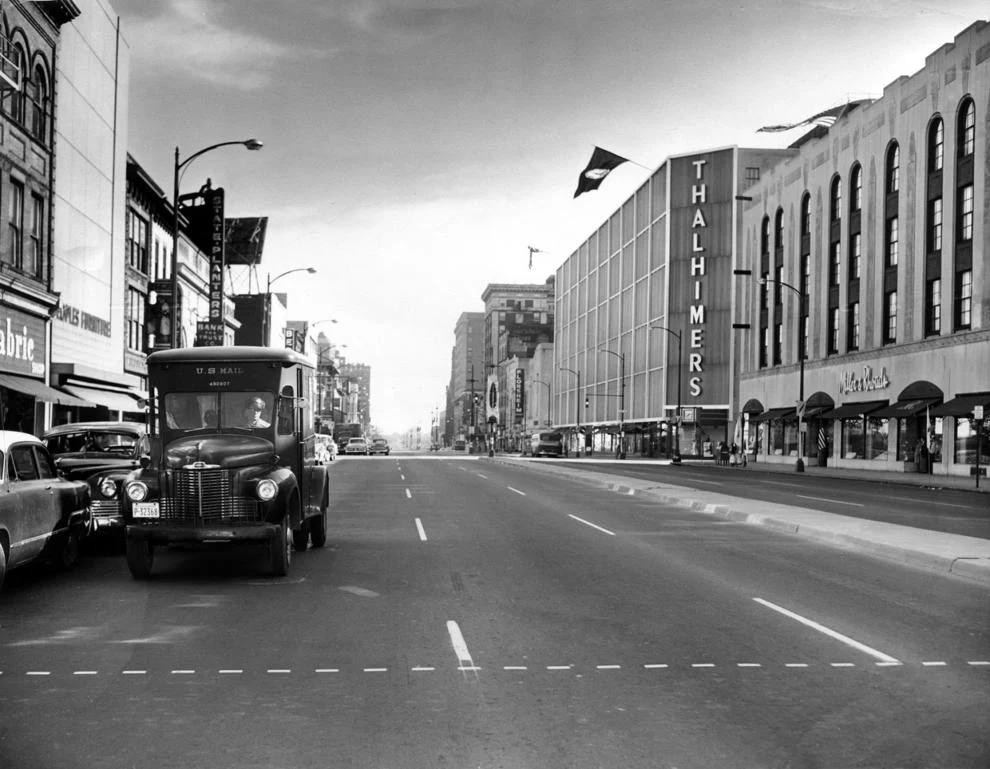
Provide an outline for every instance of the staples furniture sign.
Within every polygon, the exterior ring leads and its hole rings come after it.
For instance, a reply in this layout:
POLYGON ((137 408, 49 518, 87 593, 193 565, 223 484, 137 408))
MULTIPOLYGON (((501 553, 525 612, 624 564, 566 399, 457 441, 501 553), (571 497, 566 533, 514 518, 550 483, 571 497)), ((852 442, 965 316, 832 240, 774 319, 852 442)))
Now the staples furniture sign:
POLYGON ((46 375, 46 359, 47 361, 45 322, 38 317, 10 308, 3 308, 0 312, 0 370, 11 373, 24 374, 37 377, 46 375))
POLYGON ((715 405, 730 401, 730 371, 731 307, 733 184, 735 152, 730 149, 670 159, 669 164, 670 194, 670 226, 668 324, 671 329, 682 333, 683 361, 675 360, 677 346, 671 346, 667 364, 668 392, 676 392, 679 372, 684 383, 685 405, 715 405))

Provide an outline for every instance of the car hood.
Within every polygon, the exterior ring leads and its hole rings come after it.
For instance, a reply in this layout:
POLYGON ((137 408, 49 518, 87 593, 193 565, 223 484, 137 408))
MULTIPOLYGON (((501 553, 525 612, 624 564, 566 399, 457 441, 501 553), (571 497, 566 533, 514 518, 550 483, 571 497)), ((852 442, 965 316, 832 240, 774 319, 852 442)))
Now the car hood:
POLYGON ((169 443, 165 449, 165 465, 170 468, 178 468, 198 462, 228 468, 235 468, 263 464, 270 464, 274 458, 274 447, 271 441, 255 436, 243 436, 226 434, 222 436, 200 436, 183 438, 169 443))
POLYGON ((98 457, 81 455, 63 455, 54 457, 56 466, 70 480, 84 480, 96 474, 118 471, 126 473, 140 465, 136 459, 122 457, 110 458, 103 456, 98 457))

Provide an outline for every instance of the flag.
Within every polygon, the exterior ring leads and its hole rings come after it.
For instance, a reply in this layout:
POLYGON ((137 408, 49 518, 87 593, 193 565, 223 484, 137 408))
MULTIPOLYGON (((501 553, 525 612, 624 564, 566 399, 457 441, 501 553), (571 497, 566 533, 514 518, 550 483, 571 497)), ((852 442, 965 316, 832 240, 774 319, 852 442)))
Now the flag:
POLYGON ((861 99, 830 108, 796 123, 766 126, 759 128, 756 132, 781 132, 790 130, 794 128, 810 124, 830 127, 847 112, 856 107, 873 101, 869 99, 861 99))
POLYGON ((627 161, 627 159, 596 146, 587 167, 580 174, 577 188, 574 194, 575 198, 585 192, 597 189, 608 174, 616 167, 627 161))

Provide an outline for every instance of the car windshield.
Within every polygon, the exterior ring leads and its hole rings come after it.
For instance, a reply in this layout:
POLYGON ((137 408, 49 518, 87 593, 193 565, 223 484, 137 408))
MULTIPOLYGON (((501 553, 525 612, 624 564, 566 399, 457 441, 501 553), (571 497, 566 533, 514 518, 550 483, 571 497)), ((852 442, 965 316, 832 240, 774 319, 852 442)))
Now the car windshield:
POLYGON ((56 455, 75 453, 111 453, 123 455, 129 455, 133 453, 139 437, 132 433, 86 429, 49 437, 44 441, 50 453, 56 455))
POLYGON ((180 432, 227 429, 231 428, 262 429, 270 427, 274 394, 270 392, 256 391, 235 392, 187 392, 165 394, 164 401, 165 423, 168 429, 180 432))

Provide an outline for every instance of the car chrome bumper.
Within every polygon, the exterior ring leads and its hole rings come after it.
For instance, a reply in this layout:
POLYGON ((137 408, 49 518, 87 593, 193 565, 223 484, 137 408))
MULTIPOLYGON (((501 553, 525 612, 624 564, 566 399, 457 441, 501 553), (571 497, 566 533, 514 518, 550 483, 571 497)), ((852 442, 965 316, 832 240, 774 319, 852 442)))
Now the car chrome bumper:
POLYGON ((131 540, 142 540, 149 541, 153 544, 230 542, 235 543, 267 542, 279 535, 280 526, 276 524, 265 524, 246 526, 227 527, 215 525, 199 527, 169 524, 127 524, 126 529, 126 537, 131 540))

